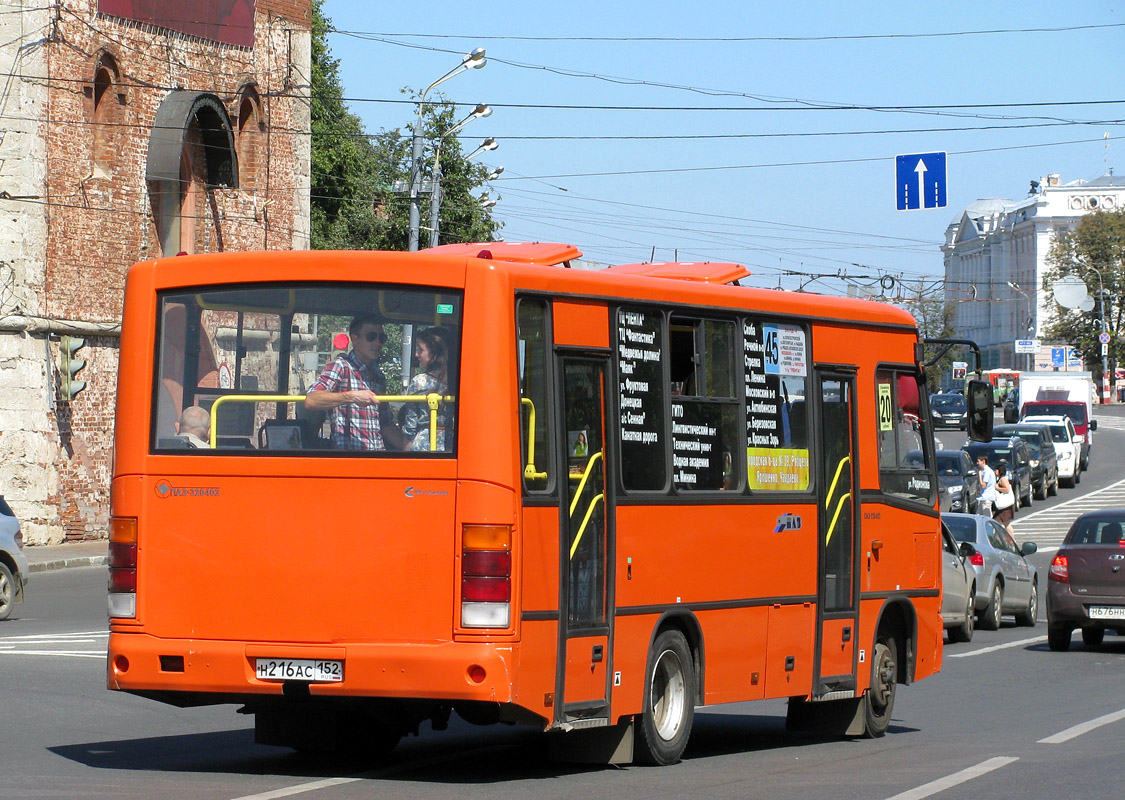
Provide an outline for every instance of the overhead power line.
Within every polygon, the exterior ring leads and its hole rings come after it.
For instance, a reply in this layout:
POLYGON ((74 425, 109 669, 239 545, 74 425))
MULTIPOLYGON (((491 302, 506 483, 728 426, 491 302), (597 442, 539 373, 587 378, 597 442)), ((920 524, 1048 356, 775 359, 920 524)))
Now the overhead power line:
POLYGON ((960 31, 893 34, 872 34, 801 36, 708 37, 660 37, 534 36, 447 34, 410 33, 406 32, 375 32, 367 33, 335 30, 336 33, 401 38, 486 41, 631 42, 733 43, 754 42, 789 42, 917 39, 1016 34, 1055 33, 1119 28, 1125 26, 1125 23, 1057 27, 992 29, 960 31))

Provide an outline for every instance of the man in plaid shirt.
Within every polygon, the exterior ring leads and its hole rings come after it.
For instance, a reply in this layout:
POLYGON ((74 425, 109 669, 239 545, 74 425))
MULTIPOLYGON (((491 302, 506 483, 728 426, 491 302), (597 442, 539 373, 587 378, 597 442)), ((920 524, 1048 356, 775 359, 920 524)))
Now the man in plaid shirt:
POLYGON ((385 379, 378 366, 386 338, 381 320, 375 315, 362 315, 353 319, 349 327, 352 351, 336 358, 324 371, 306 394, 305 407, 312 411, 328 410, 334 449, 355 450, 403 450, 402 431, 394 424, 390 405, 379 403, 377 395, 386 394, 385 379))

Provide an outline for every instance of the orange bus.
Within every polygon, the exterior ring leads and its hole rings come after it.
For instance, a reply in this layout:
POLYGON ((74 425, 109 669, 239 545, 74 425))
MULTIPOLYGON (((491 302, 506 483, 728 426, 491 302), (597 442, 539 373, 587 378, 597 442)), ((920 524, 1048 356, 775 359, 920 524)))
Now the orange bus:
MULTIPOLYGON (((788 697, 790 725, 877 737, 887 731, 897 688, 938 672, 942 658, 941 555, 933 449, 915 320, 884 303, 742 287, 745 267, 718 263, 636 264, 591 271, 567 267, 581 252, 567 244, 446 245, 423 252, 282 252, 210 254, 137 263, 128 273, 120 363, 110 545, 108 687, 179 706, 234 703, 255 716, 256 741, 305 749, 388 749, 424 724, 444 729, 452 712, 473 723, 518 721, 552 732, 552 744, 604 761, 676 762, 686 746, 696 705, 788 697)), ((969 394, 972 409, 988 406, 988 385, 969 394)))

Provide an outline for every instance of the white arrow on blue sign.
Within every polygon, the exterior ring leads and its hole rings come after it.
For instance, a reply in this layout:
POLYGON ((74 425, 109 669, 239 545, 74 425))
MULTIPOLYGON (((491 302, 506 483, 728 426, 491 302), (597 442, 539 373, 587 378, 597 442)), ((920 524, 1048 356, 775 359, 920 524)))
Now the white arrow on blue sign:
POLYGON ((900 155, 896 158, 897 210, 903 210, 925 208, 941 208, 946 206, 946 152, 900 155))

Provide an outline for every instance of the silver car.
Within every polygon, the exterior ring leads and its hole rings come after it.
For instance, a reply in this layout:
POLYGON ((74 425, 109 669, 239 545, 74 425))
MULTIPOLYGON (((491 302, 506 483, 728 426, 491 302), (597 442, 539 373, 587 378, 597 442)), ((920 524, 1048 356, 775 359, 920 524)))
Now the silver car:
POLYGON ((1019 547, 1002 525, 992 519, 977 515, 951 513, 942 515, 942 519, 956 540, 969 545, 968 560, 976 575, 976 608, 978 612, 978 624, 982 629, 995 630, 999 628, 1002 614, 1014 614, 1018 625, 1034 626, 1037 621, 1039 602, 1038 578, 1036 569, 1025 557, 1037 551, 1037 545, 1030 541, 1019 547))
POLYGON ((1 494, 0 497, 0 620, 6 620, 10 615, 14 604, 23 602, 25 589, 28 579, 28 562, 22 551, 22 535, 18 521, 1 494))
POLYGON ((948 633, 951 642, 970 642, 974 632, 976 580, 976 574, 968 562, 966 545, 964 554, 961 546, 954 538, 944 523, 942 529, 943 559, 943 594, 941 611, 944 626, 948 633))

